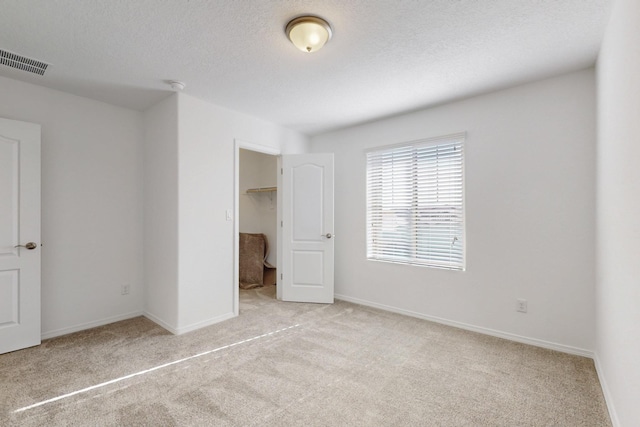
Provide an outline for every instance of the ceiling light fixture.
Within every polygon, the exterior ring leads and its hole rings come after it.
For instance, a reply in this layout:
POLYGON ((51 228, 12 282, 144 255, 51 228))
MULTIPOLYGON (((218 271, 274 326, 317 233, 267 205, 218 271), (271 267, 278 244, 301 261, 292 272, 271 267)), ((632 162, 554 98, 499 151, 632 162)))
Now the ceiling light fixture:
POLYGON ((285 32, 290 40, 299 50, 310 53, 318 50, 323 47, 326 42, 332 38, 332 28, 326 20, 315 16, 301 16, 290 21, 285 28, 285 32))

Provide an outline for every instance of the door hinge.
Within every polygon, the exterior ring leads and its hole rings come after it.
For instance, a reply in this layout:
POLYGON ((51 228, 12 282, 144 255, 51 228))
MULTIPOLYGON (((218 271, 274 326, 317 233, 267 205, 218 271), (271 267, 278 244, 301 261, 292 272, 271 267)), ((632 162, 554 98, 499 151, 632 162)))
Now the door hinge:
POLYGON ((283 227, 283 221, 281 221, 281 227, 283 227))
POLYGON ((283 175, 283 168, 281 168, 281 175, 283 175))
POLYGON ((283 275, 281 272, 281 280, 283 280, 283 275))

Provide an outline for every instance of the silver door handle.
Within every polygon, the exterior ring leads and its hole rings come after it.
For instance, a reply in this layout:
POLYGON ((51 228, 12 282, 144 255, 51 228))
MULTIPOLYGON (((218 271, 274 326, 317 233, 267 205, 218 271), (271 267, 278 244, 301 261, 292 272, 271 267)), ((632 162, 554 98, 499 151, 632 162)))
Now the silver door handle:
POLYGON ((23 247, 29 250, 33 250, 33 249, 37 248, 37 244, 34 242, 29 242, 25 245, 18 245, 14 246, 14 248, 23 247))
POLYGON ((336 235, 332 235, 331 233, 326 233, 326 235, 322 235, 322 236, 327 238, 330 239, 336 235))

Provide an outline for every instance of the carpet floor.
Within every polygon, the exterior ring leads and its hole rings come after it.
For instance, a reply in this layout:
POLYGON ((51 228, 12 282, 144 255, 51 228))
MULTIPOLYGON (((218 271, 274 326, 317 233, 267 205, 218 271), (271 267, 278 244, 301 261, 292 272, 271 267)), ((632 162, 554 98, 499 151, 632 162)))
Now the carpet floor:
POLYGON ((241 291, 241 314, 237 318, 179 336, 172 335, 145 318, 141 317, 44 341, 42 345, 0 356, 0 425, 5 426, 590 426, 611 426, 594 366, 591 359, 564 354, 340 301, 330 305, 284 303, 274 299, 275 287, 241 291))

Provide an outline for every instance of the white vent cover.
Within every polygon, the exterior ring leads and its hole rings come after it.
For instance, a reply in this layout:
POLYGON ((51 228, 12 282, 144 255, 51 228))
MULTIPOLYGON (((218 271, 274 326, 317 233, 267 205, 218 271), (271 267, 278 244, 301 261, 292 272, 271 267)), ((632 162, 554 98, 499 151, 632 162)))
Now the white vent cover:
POLYGON ((49 64, 13 53, 0 49, 0 64, 24 71, 33 73, 43 76, 49 64))

